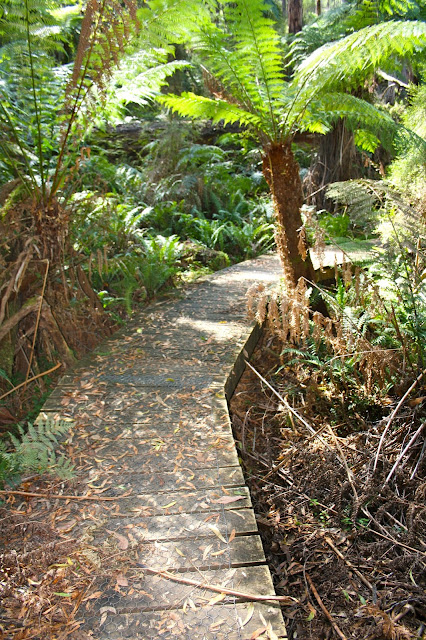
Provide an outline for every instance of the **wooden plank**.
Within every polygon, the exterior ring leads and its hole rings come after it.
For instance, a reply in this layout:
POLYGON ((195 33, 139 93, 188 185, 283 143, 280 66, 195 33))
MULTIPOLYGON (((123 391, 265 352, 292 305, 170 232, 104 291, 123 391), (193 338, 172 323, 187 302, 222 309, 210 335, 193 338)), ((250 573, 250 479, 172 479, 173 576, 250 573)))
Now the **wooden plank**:
POLYGON ((197 447, 191 441, 184 443, 172 439, 168 440, 159 438, 151 442, 124 440, 105 445, 82 447, 80 455, 80 465, 86 463, 92 465, 95 458, 98 464, 108 465, 112 463, 117 472, 133 471, 141 469, 155 471, 159 469, 170 471, 180 467, 188 469, 197 469, 210 468, 220 464, 224 466, 238 466, 239 462, 234 443, 227 443, 217 438, 217 445, 203 446, 198 438, 197 447))
POLYGON ((212 537, 200 539, 195 545, 193 539, 182 539, 173 542, 161 541, 142 543, 138 548, 138 561, 145 564, 170 570, 180 570, 209 569, 227 567, 255 565, 265 563, 265 558, 261 538, 257 535, 252 535, 236 537, 229 543, 225 543, 212 533, 212 537))
POLYGON ((125 535, 134 547, 141 542, 210 537, 215 534, 222 541, 227 541, 233 531, 237 535, 253 534, 257 532, 257 525, 252 509, 242 509, 205 513, 202 518, 198 513, 186 513, 138 518, 111 518, 106 521, 101 519, 97 523, 92 519, 88 522, 81 521, 74 530, 73 535, 78 530, 89 530, 94 544, 101 544, 109 537, 112 543, 118 544, 113 532, 125 535))
POLYGON ((114 613, 115 609, 111 603, 111 610, 106 610, 100 615, 91 611, 91 603, 87 602, 84 615, 85 623, 81 629, 93 631, 97 640, 159 640, 174 640, 178 637, 182 640, 249 640, 254 632, 265 627, 265 620, 269 622, 278 638, 287 639, 280 608, 271 604, 249 603, 240 603, 233 605, 204 606, 193 610, 188 606, 178 610, 142 612, 136 611, 120 614, 114 613))
MULTIPOLYGON (((210 590, 184 584, 167 579, 159 575, 153 575, 140 568, 123 568, 121 575, 125 575, 128 586, 122 587, 118 593, 116 576, 111 576, 107 583, 99 583, 99 589, 103 594, 97 599, 94 612, 112 603, 118 614, 128 611, 157 611, 163 609, 180 609, 190 597, 192 604, 198 607, 208 605, 213 599, 217 599, 218 594, 210 590)), ((274 589, 269 569, 266 565, 253 566, 202 571, 180 574, 176 577, 188 578, 195 581, 235 590, 254 595, 275 595, 274 589)), ((228 604, 243 600, 225 595, 221 602, 228 604)))

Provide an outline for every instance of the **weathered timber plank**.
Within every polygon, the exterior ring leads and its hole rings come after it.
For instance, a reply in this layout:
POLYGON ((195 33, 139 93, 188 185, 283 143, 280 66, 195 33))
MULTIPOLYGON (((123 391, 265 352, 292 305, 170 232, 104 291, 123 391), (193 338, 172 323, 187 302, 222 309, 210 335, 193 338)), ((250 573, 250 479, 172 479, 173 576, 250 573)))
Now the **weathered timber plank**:
POLYGON ((283 640, 287 637, 280 608, 275 605, 255 603, 239 603, 235 605, 207 606, 192 610, 188 604, 185 609, 157 612, 131 612, 123 614, 114 613, 114 607, 111 606, 112 611, 104 611, 102 615, 91 613, 87 602, 87 610, 84 616, 86 624, 81 628, 93 630, 97 640, 159 640, 174 640, 178 637, 183 640, 249 640, 254 632, 265 627, 265 620, 270 623, 276 635, 283 640))
POLYGON ((172 540, 183 538, 199 538, 209 536, 216 532, 218 537, 223 540, 228 540, 232 532, 236 535, 240 535, 257 533, 257 525, 252 509, 240 509, 206 513, 201 516, 197 513, 186 513, 137 518, 101 519, 97 523, 92 520, 88 523, 82 522, 77 525, 78 530, 85 530, 90 529, 90 534, 93 540, 93 544, 102 544, 105 539, 112 536, 111 541, 115 540, 114 535, 111 531, 126 535, 134 546, 141 542, 151 541, 172 540))
MULTIPOLYGON (((121 575, 125 575, 128 585, 117 592, 115 576, 100 578, 95 586, 103 594, 97 599, 93 612, 99 611, 105 606, 113 606, 118 614, 128 611, 138 612, 147 611, 157 611, 163 609, 179 609, 189 597, 195 606, 203 606, 216 599, 218 594, 208 589, 187 585, 171 580, 159 575, 153 575, 141 568, 129 568, 121 575)), ((275 595, 274 589, 269 569, 266 565, 242 567, 202 571, 184 575, 180 574, 176 577, 189 578, 198 582, 235 590, 248 594, 259 595, 275 595)), ((225 604, 237 601, 247 601, 231 596, 224 596, 222 600, 225 604)))
POLYGON ((180 539, 174 542, 164 541, 149 542, 140 544, 137 549, 138 561, 143 564, 163 568, 167 570, 191 571, 225 567, 255 565, 265 563, 265 557, 260 537, 256 535, 251 535, 236 537, 229 543, 225 543, 213 534, 211 538, 203 538, 196 543, 191 539, 180 539))

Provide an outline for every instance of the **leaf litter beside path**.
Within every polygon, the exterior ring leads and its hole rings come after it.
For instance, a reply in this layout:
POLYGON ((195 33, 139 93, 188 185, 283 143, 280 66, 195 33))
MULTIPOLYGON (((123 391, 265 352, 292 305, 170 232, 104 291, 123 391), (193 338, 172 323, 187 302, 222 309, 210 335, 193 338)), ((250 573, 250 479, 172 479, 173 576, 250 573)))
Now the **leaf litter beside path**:
POLYGON ((330 404, 340 402, 337 397, 315 403, 306 398, 310 372, 299 365, 286 366, 274 375, 281 365, 279 344, 267 333, 252 358, 252 364, 314 429, 315 436, 294 416, 253 370, 247 368, 231 401, 233 424, 265 549, 278 594, 295 597, 298 604, 283 608, 289 640, 318 640, 338 637, 356 640, 403 640, 425 638, 426 610, 425 580, 426 556, 425 458, 420 437, 404 465, 398 465, 394 480, 384 485, 385 480, 402 447, 408 443, 426 417, 423 403, 413 401, 396 419, 384 441, 377 474, 372 473, 377 446, 392 408, 388 402, 368 408, 362 417, 355 411, 348 415, 341 412, 339 424, 330 420, 330 404))

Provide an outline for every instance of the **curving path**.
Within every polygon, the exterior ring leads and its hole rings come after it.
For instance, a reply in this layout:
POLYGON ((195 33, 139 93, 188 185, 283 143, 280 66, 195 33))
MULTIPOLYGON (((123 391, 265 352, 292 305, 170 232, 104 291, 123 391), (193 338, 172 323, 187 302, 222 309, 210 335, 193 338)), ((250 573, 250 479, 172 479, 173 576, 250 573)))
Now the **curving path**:
POLYGON ((92 597, 85 599, 78 608, 81 625, 78 636, 103 640, 141 640, 182 638, 189 640, 247 640, 258 630, 269 628, 261 637, 286 638, 280 607, 271 601, 251 603, 237 596, 223 595, 156 575, 137 565, 170 572, 177 576, 257 595, 275 594, 236 451, 226 403, 244 368, 243 360, 256 345, 258 330, 246 320, 245 293, 253 282, 275 283, 280 278, 280 265, 276 256, 266 256, 223 270, 190 287, 181 298, 152 305, 79 365, 78 369, 65 377, 44 406, 44 413, 74 418, 70 445, 78 454, 77 491, 99 497, 99 501, 78 502, 69 505, 67 517, 78 521, 72 536, 81 538, 81 553, 90 561, 93 573, 92 597))

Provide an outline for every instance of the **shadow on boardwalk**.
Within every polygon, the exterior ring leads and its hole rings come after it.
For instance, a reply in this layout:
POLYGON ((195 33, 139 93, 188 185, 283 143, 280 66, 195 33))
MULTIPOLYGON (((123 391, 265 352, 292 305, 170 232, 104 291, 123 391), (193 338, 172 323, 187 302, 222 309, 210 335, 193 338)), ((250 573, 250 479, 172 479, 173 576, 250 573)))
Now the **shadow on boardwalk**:
POLYGON ((280 607, 272 602, 252 603, 241 598, 175 582, 140 568, 136 563, 257 596, 274 594, 247 488, 239 464, 228 415, 225 392, 231 393, 241 372, 241 354, 254 329, 245 316, 245 292, 253 282, 275 283, 281 275, 277 257, 267 256, 226 269, 189 288, 182 299, 152 305, 63 379, 44 407, 44 414, 73 418, 71 446, 78 461, 76 492, 99 500, 70 502, 60 516, 73 524, 72 535, 79 540, 80 557, 86 557, 92 572, 92 581, 79 606, 79 629, 73 637, 103 640, 173 638, 177 636, 190 640, 249 639, 255 631, 269 626, 278 637, 286 637, 280 607))

